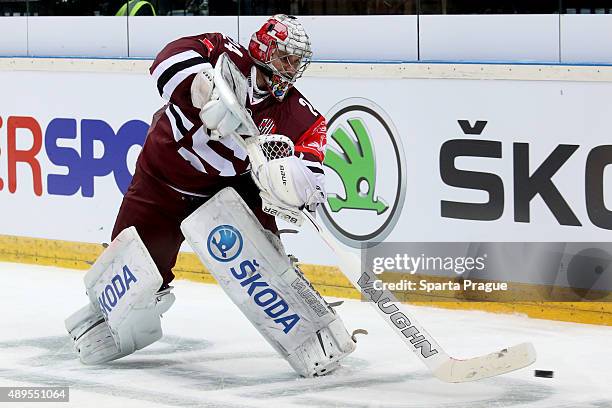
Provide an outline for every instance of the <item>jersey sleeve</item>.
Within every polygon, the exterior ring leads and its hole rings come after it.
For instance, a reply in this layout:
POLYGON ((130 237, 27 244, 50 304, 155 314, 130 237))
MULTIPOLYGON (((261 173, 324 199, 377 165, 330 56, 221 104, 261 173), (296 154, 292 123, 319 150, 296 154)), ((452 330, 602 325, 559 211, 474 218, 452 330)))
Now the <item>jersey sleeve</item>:
POLYGON ((184 111, 194 109, 191 99, 191 84, 196 74, 212 66, 216 60, 220 34, 215 33, 181 38, 170 43, 159 53, 150 68, 150 73, 155 81, 160 96, 167 101, 177 106, 184 111))
POLYGON ((327 124, 325 119, 321 114, 312 124, 300 137, 295 144, 295 149, 296 153, 301 153, 301 157, 312 165, 315 164, 316 167, 322 167, 321 165, 325 157, 325 151, 327 139, 327 124))
POLYGON ((325 177, 323 167, 323 163, 325 156, 325 150, 327 138, 327 124, 325 119, 321 114, 317 119, 301 136, 295 144, 295 152, 305 165, 308 170, 312 173, 313 177, 321 191, 325 192, 325 177))
POLYGON ((170 43, 159 53, 150 68, 150 73, 155 81, 159 93, 162 98, 174 105, 178 106, 180 110, 189 116, 193 114, 196 118, 199 110, 192 105, 191 86, 196 75, 203 70, 213 68, 221 54, 227 53, 229 57, 238 67, 245 76, 252 63, 247 51, 235 41, 221 33, 207 33, 199 35, 181 38, 170 43))

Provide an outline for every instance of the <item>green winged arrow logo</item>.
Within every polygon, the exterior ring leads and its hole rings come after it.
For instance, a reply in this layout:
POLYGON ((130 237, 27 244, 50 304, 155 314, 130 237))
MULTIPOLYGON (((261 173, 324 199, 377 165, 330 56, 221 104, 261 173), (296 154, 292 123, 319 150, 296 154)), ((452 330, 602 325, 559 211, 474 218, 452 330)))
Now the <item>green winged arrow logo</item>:
POLYGON ((336 213, 342 209, 372 210, 379 214, 384 213, 390 206, 381 198, 375 196, 376 184, 376 163, 373 145, 365 125, 361 119, 356 118, 347 120, 347 122, 356 137, 356 141, 349 136, 345 127, 341 125, 336 128, 331 137, 335 140, 342 150, 342 153, 332 147, 328 146, 324 164, 336 172, 342 181, 346 197, 343 198, 335 194, 328 194, 328 203, 331 210, 336 213))

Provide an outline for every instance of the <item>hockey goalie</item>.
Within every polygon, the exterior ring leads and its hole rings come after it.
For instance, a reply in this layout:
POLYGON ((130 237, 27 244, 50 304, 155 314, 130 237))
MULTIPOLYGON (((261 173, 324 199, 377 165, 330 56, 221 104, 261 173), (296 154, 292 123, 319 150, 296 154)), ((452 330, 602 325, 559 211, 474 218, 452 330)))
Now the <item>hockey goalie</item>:
POLYGON ((338 368, 341 360, 355 349, 355 343, 338 315, 309 283, 293 260, 288 257, 279 238, 275 215, 295 223, 294 216, 305 208, 312 211, 325 200, 323 163, 326 140, 326 123, 324 118, 293 85, 308 66, 312 54, 310 40, 300 22, 294 16, 274 15, 253 35, 247 49, 221 33, 208 33, 179 39, 170 43, 159 53, 150 69, 159 93, 167 102, 154 116, 130 186, 124 198, 112 232, 112 242, 84 277, 89 304, 67 318, 66 325, 81 361, 86 364, 99 364, 126 356, 160 339, 162 335, 160 316, 172 306, 175 298, 170 285, 179 249, 185 238, 231 299, 279 354, 301 375, 307 377, 326 374, 338 368), (220 97, 214 74, 224 60, 223 74, 243 112, 249 112, 251 126, 220 97), (251 148, 262 160, 249 160, 251 152, 235 139, 236 135, 258 141, 251 148))

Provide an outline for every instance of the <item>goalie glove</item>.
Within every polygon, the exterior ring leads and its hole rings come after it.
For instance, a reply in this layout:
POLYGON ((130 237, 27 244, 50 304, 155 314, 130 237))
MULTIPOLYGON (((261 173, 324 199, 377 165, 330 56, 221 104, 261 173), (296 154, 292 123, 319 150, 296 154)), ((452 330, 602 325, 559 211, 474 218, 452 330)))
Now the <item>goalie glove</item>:
POLYGON ((239 127, 240 122, 223 103, 220 99, 214 83, 214 69, 210 64, 207 68, 197 74, 192 82, 191 91, 192 105, 200 110, 199 116, 203 123, 210 131, 209 133, 212 140, 217 140, 222 137, 229 135, 239 127))
MULTIPOLYGON (((215 68, 209 66, 196 75, 192 83, 191 92, 193 106, 200 109, 199 116, 206 128, 210 130, 209 134, 211 140, 218 140, 223 137, 229 136, 235 132, 239 134, 250 134, 243 122, 239 112, 234 111, 224 102, 224 98, 220 98, 220 92, 215 83, 215 68)), ((247 88, 247 80, 234 64, 226 56, 217 60, 218 68, 225 82, 230 85, 228 90, 243 108, 246 102, 247 88)))
POLYGON ((218 99, 218 96, 215 91, 214 82, 214 69, 211 64, 206 64, 206 68, 202 71, 196 74, 191 85, 191 98, 193 106, 201 110, 211 99, 218 99))
POLYGON ((241 120, 233 114, 223 102, 219 99, 213 99, 206 104, 200 112, 199 116, 206 127, 210 130, 210 140, 219 140, 220 138, 227 137, 237 131, 241 124, 241 120))
POLYGON ((292 209, 300 209, 304 207, 311 208, 324 201, 326 197, 321 181, 306 166, 296 155, 272 160, 264 163, 254 170, 252 174, 256 182, 262 191, 262 198, 275 204, 292 209))

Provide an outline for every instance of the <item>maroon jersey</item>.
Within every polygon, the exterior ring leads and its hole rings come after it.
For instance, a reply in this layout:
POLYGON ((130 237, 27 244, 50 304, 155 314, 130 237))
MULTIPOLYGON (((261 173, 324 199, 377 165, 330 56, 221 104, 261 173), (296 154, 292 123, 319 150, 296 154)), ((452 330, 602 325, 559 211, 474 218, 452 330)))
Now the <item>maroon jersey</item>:
POLYGON ((150 175, 180 191, 197 194, 207 194, 226 183, 229 178, 245 173, 250 169, 246 152, 229 137, 216 141, 210 140, 208 130, 199 117, 199 109, 192 105, 191 84, 196 74, 215 64, 220 55, 225 53, 249 80, 249 89, 246 105, 261 133, 280 134, 287 136, 294 142, 296 153, 320 181, 323 175, 322 165, 326 141, 326 120, 297 89, 293 88, 282 102, 278 102, 270 93, 266 98, 257 88, 255 78, 256 68, 246 49, 221 33, 208 33, 179 39, 170 43, 159 53, 150 69, 160 94, 168 103, 156 113, 139 159, 140 167, 150 175))

